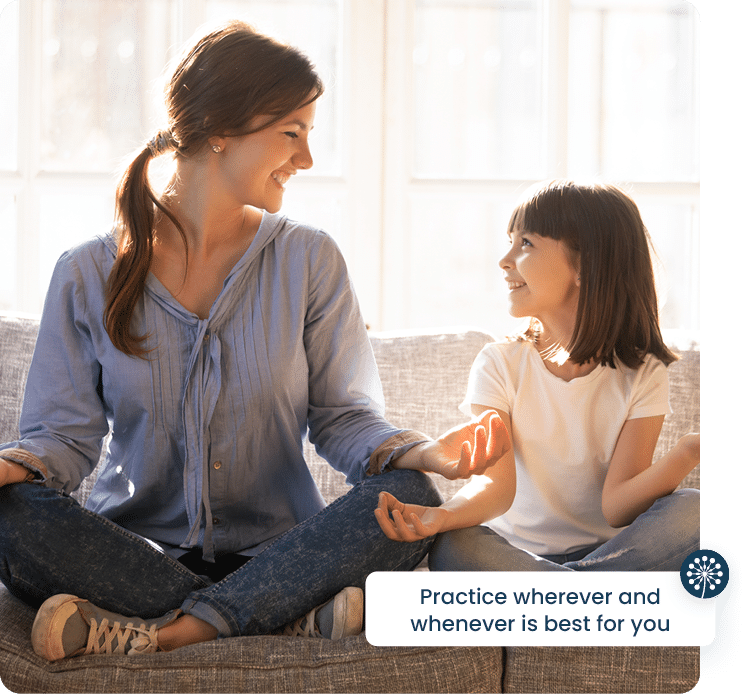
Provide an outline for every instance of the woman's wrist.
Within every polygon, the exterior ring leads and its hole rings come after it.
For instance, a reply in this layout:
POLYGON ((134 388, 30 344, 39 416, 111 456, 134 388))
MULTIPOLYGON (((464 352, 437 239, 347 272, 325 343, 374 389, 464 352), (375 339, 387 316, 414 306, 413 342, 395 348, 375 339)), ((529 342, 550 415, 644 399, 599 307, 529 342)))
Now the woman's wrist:
POLYGON ((413 446, 399 456, 392 460, 391 466, 396 469, 408 469, 426 471, 430 470, 425 464, 425 458, 423 452, 429 442, 422 442, 413 446))
POLYGON ((0 457, 0 485, 12 484, 27 481, 33 478, 34 474, 20 464, 0 457))
POLYGON ((419 432, 411 430, 406 430, 391 437, 384 442, 374 451, 370 457, 367 474, 372 475, 381 474, 387 463, 387 468, 394 469, 420 469, 414 466, 407 459, 407 464, 397 464, 402 457, 421 444, 430 440, 428 436, 419 432), (402 453, 398 452, 402 448, 407 449, 402 453))

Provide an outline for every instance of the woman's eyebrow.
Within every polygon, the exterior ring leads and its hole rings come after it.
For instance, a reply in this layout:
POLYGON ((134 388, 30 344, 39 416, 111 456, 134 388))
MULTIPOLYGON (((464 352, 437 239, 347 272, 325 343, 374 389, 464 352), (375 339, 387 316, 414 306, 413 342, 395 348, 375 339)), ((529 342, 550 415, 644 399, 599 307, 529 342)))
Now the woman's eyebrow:
POLYGON ((303 121, 296 119, 291 120, 283 122, 282 126, 294 125, 298 125, 302 130, 306 131, 314 129, 314 126, 309 126, 303 121))

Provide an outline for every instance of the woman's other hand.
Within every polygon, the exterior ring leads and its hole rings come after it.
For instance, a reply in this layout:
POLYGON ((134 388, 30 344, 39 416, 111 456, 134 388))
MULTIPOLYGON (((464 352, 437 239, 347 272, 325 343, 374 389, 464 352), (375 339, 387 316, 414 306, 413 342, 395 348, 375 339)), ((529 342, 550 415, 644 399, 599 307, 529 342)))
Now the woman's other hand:
POLYGON ((401 502, 388 492, 380 492, 378 506, 374 512, 377 520, 384 534, 391 540, 403 542, 410 542, 417 541, 438 533, 443 526, 449 514, 447 510, 440 507, 428 507, 412 504, 406 504, 401 502))

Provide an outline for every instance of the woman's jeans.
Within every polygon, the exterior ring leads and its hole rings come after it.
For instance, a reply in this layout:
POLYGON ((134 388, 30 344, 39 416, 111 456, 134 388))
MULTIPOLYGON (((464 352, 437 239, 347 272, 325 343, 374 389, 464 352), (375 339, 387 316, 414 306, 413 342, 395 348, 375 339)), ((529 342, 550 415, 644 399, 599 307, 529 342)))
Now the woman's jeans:
POLYGON ((406 502, 433 506, 441 504, 440 494, 425 474, 407 470, 396 470, 366 479, 314 516, 287 531, 255 557, 214 585, 143 539, 96 514, 87 511, 68 495, 36 484, 21 483, 0 487, 0 579, 16 597, 34 606, 59 593, 74 594, 110 611, 149 620, 176 608, 212 624, 222 636, 269 634, 296 619, 348 586, 363 586, 371 571, 411 571, 428 552, 433 538, 413 544, 390 541, 381 531, 374 515, 380 491, 388 491, 406 502))
POLYGON ((585 548, 567 555, 553 555, 539 556, 513 546, 505 538, 484 525, 447 532, 439 536, 430 553, 429 564, 431 570, 444 571, 678 571, 687 555, 699 548, 699 491, 695 489, 683 489, 661 498, 614 538, 600 545, 585 548))

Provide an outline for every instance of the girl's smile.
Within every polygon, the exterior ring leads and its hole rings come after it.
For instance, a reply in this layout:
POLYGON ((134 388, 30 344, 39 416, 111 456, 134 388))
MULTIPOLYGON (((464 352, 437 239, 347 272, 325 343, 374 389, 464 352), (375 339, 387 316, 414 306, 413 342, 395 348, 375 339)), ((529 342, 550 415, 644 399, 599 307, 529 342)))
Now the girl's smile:
POLYGON ((574 326, 579 290, 578 272, 571 252, 564 242, 517 229, 510 233, 510 250, 499 262, 508 285, 510 303, 509 310, 513 317, 534 317, 544 325, 567 325, 574 326))

